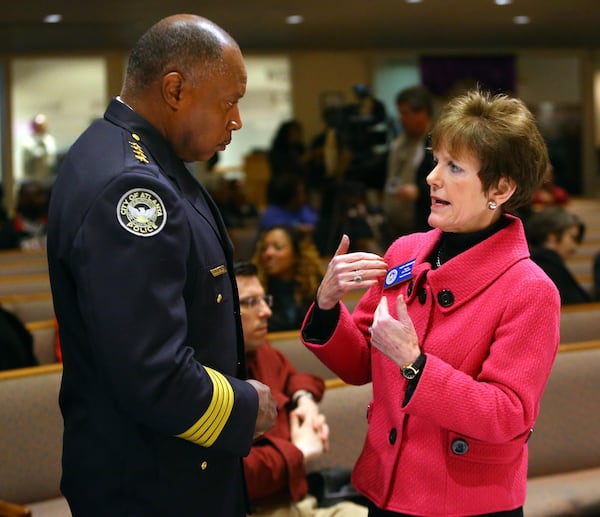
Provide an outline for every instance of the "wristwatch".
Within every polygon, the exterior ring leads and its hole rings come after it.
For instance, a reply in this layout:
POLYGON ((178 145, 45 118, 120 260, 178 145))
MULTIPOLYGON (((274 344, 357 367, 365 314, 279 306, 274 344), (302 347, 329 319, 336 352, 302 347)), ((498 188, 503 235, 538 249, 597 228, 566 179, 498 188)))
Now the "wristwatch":
POLYGON ((308 397, 312 400, 314 401, 314 397, 312 393, 309 391, 304 389, 300 389, 293 394, 292 400, 294 404, 298 404, 299 399, 302 397, 308 397))
POLYGON ((414 362, 403 365, 400 369, 402 374, 405 379, 410 380, 415 379, 420 372, 424 364, 425 360, 425 356, 421 353, 418 358, 414 362))

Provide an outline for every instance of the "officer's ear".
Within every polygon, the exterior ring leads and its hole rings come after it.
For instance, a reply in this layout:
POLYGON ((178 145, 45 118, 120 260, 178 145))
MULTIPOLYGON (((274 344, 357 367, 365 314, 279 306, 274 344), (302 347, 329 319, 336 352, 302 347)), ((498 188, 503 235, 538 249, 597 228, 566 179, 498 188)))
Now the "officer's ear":
POLYGON ((181 99, 184 79, 180 73, 175 70, 164 75, 162 79, 162 95, 166 103, 174 110, 178 109, 181 99))

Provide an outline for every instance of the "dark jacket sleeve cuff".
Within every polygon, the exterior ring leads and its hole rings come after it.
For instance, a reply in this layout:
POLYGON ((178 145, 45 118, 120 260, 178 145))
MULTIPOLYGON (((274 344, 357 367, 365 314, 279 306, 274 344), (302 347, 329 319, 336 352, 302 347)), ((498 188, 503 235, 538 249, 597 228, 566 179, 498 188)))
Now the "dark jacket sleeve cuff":
POLYGON ((420 378, 424 369, 427 357, 425 354, 421 354, 415 361, 412 365, 419 370, 418 374, 414 378, 409 381, 406 389, 405 396, 403 401, 402 406, 403 407, 407 405, 416 389, 420 378))
POLYGON ((302 336, 305 341, 314 344, 323 344, 329 340, 333 334, 339 320, 340 312, 340 307, 339 303, 330 310, 322 310, 315 301, 307 320, 302 330, 302 336))

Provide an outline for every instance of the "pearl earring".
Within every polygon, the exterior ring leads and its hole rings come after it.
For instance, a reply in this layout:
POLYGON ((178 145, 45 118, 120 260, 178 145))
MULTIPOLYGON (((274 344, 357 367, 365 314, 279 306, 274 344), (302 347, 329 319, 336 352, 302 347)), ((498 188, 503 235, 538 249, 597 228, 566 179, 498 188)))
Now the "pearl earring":
POLYGON ((488 208, 491 210, 495 210, 497 207, 497 203, 495 201, 491 200, 488 203, 488 208))

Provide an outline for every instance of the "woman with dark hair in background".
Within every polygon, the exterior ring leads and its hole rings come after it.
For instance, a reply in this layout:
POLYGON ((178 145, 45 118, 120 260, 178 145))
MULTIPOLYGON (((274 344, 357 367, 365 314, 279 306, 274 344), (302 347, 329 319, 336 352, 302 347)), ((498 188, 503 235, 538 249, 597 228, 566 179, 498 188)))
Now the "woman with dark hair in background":
POLYGON ((269 330, 274 331, 299 329, 306 311, 314 299, 319 283, 323 279, 324 268, 317 249, 310 235, 308 235, 289 225, 276 225, 263 232, 258 241, 252 262, 257 265, 259 279, 268 294, 273 296, 273 313, 269 321, 269 330))
POLYGON ((558 288, 561 298, 561 305, 584 303, 592 301, 592 296, 578 282, 566 265, 567 259, 573 255, 582 241, 586 227, 577 215, 559 206, 548 206, 530 215, 525 225, 526 234, 530 249, 532 260, 542 268, 558 288))

